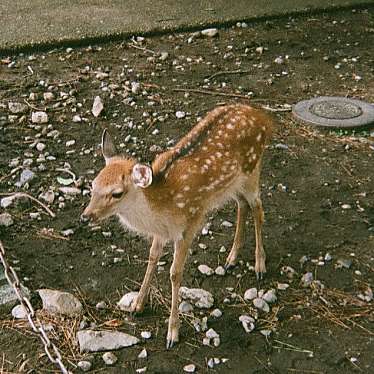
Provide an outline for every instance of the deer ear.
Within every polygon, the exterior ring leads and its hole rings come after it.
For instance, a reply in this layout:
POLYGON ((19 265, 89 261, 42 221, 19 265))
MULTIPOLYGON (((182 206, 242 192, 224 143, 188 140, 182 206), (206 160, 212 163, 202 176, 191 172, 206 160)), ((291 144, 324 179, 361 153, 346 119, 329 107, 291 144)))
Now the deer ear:
POLYGON ((141 164, 135 164, 132 170, 132 175, 131 175, 133 183, 137 186, 142 188, 146 188, 152 184, 153 177, 153 173, 151 167, 147 165, 141 164))
POLYGON ((109 161, 109 160, 118 154, 117 150, 107 129, 106 128, 103 132, 102 137, 102 145, 101 143, 103 156, 105 159, 107 165, 109 161))

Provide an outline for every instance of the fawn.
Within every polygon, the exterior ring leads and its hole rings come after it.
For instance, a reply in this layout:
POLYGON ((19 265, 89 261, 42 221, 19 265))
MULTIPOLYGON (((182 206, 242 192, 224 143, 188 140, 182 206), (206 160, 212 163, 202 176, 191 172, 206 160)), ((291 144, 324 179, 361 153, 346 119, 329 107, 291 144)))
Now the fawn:
POLYGON ((82 214, 82 220, 100 220, 116 214, 123 225, 136 232, 153 238, 146 273, 138 295, 131 305, 131 311, 138 312, 143 310, 149 291, 150 283, 166 242, 171 240, 174 244, 174 256, 170 271, 172 294, 171 308, 167 336, 167 348, 171 348, 179 339, 178 295, 187 254, 195 233, 201 228, 208 212, 233 199, 237 201, 237 223, 234 241, 226 262, 226 267, 235 266, 238 254, 244 243, 245 220, 250 206, 254 217, 256 242, 255 261, 255 272, 259 279, 265 272, 265 254, 262 243, 261 228, 264 216, 260 197, 259 184, 262 157, 265 146, 270 137, 273 120, 262 111, 243 104, 234 104, 215 108, 172 148, 158 155, 150 166, 139 163, 135 160, 118 156, 116 149, 106 129, 102 137, 102 151, 106 164, 92 183, 92 192, 91 201, 82 214))

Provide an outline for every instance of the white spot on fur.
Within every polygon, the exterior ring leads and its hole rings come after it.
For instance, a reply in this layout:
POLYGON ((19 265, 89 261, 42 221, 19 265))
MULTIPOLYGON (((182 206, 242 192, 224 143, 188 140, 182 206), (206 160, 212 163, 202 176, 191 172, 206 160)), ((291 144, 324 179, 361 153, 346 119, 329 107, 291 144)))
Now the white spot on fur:
POLYGON ((234 126, 230 123, 229 122, 226 126, 226 128, 230 130, 234 129, 234 126))
POLYGON ((190 190, 190 186, 185 186, 183 189, 183 191, 189 191, 190 190))
POLYGON ((175 205, 177 205, 177 207, 181 209, 185 207, 185 203, 181 202, 179 202, 175 205))
POLYGON ((263 134, 259 133, 256 138, 257 141, 259 142, 261 140, 262 136, 262 135, 263 134))

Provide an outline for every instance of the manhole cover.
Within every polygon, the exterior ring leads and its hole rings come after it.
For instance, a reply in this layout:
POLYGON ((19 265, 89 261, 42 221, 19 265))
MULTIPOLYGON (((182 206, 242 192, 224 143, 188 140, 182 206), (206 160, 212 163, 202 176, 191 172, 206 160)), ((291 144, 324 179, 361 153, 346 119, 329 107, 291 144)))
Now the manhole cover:
POLYGON ((339 97, 320 97, 302 101, 294 105, 293 112, 294 116, 299 120, 313 125, 320 126, 342 128, 350 128, 368 125, 374 123, 374 106, 368 103, 358 100, 339 97))

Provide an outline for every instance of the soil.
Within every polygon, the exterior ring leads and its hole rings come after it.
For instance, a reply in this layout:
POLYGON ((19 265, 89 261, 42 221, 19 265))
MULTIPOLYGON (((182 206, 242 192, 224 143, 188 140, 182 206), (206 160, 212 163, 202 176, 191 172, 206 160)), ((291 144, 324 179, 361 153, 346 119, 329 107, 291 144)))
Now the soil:
MULTIPOLYGON (((163 149, 182 136, 209 110, 222 103, 242 102, 271 107, 278 122, 272 141, 265 153, 262 177, 262 194, 265 211, 264 244, 267 255, 267 277, 258 285, 254 272, 254 230, 250 220, 245 249, 236 268, 224 276, 204 276, 196 269, 200 263, 215 267, 224 264, 227 254, 219 251, 221 247, 230 248, 235 228, 222 227, 222 221, 236 222, 234 205, 230 204, 209 216, 211 234, 196 237, 184 274, 183 286, 204 288, 215 296, 215 307, 222 309, 223 317, 207 323, 221 335, 220 347, 201 345, 204 333, 195 331, 191 317, 182 317, 180 343, 171 350, 164 348, 171 291, 168 272, 172 259, 172 248, 168 246, 152 288, 150 303, 141 315, 131 316, 116 309, 116 303, 125 292, 138 289, 146 268, 149 242, 133 233, 125 232, 115 219, 105 222, 97 232, 79 222, 79 217, 89 199, 88 195, 55 200, 49 207, 57 214, 54 220, 38 206, 23 200, 8 208, 15 222, 8 228, 0 227, 0 236, 6 248, 8 261, 15 266, 23 282, 33 293, 32 302, 37 310, 42 306, 34 291, 45 287, 72 292, 83 301, 86 320, 102 328, 119 330, 140 336, 140 331, 151 330, 152 338, 134 347, 117 351, 118 363, 106 368, 99 352, 92 355, 80 354, 74 337, 82 318, 69 319, 38 313, 40 318, 54 327, 51 338, 60 349, 65 364, 76 373, 75 364, 88 356, 93 360, 93 372, 128 373, 147 366, 147 373, 181 373, 185 365, 194 363, 199 373, 211 371, 223 373, 374 373, 374 303, 361 301, 357 295, 373 285, 374 255, 373 157, 374 134, 368 129, 350 132, 318 130, 295 122, 287 107, 302 99, 320 95, 348 96, 374 103, 374 14, 372 8, 267 21, 220 30, 215 38, 196 37, 189 43, 190 34, 181 33, 119 43, 4 57, 0 66, 0 193, 13 192, 21 170, 12 173, 11 159, 33 159, 31 167, 36 174, 27 191, 35 197, 49 189, 59 191, 58 176, 70 177, 57 169, 70 167, 86 190, 94 176, 104 165, 99 146, 102 128, 109 128, 124 152, 133 153, 144 161, 153 160, 155 144, 163 149), (246 334, 238 319, 241 314, 252 313, 251 303, 242 299, 245 290, 252 287, 267 289, 277 288, 278 282, 291 284, 286 291, 277 291, 278 299, 268 314, 260 313, 254 332, 246 334), (37 136, 48 147, 44 150, 57 159, 37 163, 39 152, 31 146, 37 136), (31 123, 31 111, 48 108, 49 124, 36 126, 31 123), (28 102, 26 114, 9 117, 7 105, 9 101, 28 102), (98 94, 104 101, 104 112, 96 119, 91 113, 93 100, 98 94), (304 288, 300 283, 301 276, 309 270, 319 282, 304 288), (207 360, 212 357, 229 359, 208 370, 207 360), (284 266, 291 266, 296 272, 291 280, 281 271, 284 266), (338 268, 338 259, 352 259, 350 268, 338 268), (56 95, 52 101, 43 102, 43 94, 49 89, 56 95), (136 357, 144 346, 148 352, 148 359, 140 360, 136 357), (131 82, 140 82, 139 92, 131 93, 131 82), (107 302, 108 309, 98 310, 94 306, 101 301, 107 302), (52 129, 60 131, 56 139, 46 136, 52 129), (72 228, 74 234, 64 238, 61 231, 72 228), (176 119, 175 111, 185 111, 186 118, 176 119), (35 102, 28 99, 31 91, 40 95, 35 102), (40 211, 40 219, 31 219, 29 213, 40 211), (267 338, 260 332, 268 328, 273 332, 267 338), (83 118, 82 122, 72 122, 77 113, 83 118), (322 261, 327 252, 331 254, 332 261, 322 261), (159 59, 159 52, 169 52, 164 60, 159 59), (45 165, 45 171, 38 169, 40 163, 45 165), (111 232, 111 237, 105 237, 102 232, 111 232), (301 265, 302 256, 310 258, 301 265), (71 139, 75 144, 66 146, 71 139)), ((8 310, 2 310, 0 326, 0 369, 2 373, 24 372, 48 373, 59 371, 48 360, 38 336, 30 332, 25 322, 13 322, 8 310)), ((209 316, 210 311, 195 310, 195 317, 209 316)))

